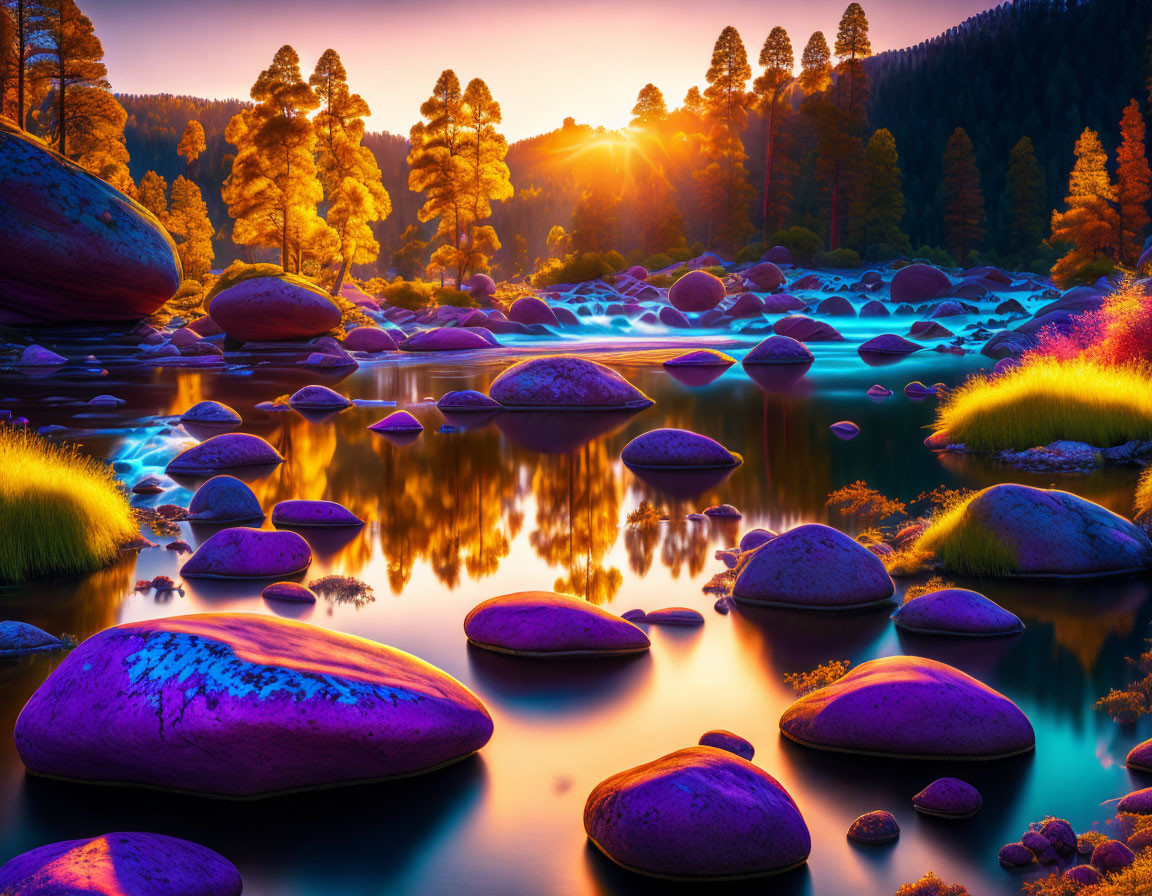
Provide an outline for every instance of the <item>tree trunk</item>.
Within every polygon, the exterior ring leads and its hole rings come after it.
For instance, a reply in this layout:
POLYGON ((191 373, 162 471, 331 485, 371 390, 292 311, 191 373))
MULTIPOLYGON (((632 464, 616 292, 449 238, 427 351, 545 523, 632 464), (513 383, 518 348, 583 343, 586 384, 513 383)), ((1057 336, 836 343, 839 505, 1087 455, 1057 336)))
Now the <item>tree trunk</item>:
POLYGON ((25 97, 26 57, 27 45, 25 25, 25 0, 17 0, 18 61, 17 59, 18 77, 17 118, 18 127, 21 131, 25 130, 25 97))
POLYGON ((340 292, 350 266, 351 257, 355 254, 356 246, 354 241, 349 243, 344 252, 340 268, 338 272, 336 280, 330 294, 334 297, 338 296, 340 292))
POLYGON ((830 249, 834 251, 837 247, 838 206, 838 185, 839 177, 834 175, 832 186, 831 208, 830 229, 830 249))
POLYGON ((65 96, 66 78, 64 65, 65 59, 65 49, 62 45, 58 50, 60 64, 59 69, 58 108, 59 143, 58 148, 60 154, 66 157, 66 129, 65 106, 65 96))
POLYGON ((762 228, 763 239, 766 244, 768 237, 768 214, 773 152, 775 108, 776 104, 774 97, 769 110, 769 120, 766 144, 766 169, 764 186, 762 228))

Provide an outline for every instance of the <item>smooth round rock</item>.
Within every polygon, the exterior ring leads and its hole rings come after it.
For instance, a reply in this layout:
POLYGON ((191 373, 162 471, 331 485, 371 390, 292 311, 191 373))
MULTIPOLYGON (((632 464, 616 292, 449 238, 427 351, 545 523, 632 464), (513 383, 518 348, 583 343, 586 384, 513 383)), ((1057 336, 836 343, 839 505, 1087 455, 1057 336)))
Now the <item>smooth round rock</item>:
POLYGON ((382 328, 367 326, 362 326, 349 331, 343 342, 344 348, 349 351, 359 351, 367 353, 376 353, 397 350, 396 342, 388 331, 382 328))
POLYGON ((661 625, 693 627, 703 625, 704 621, 703 615, 694 609, 682 607, 669 607, 645 613, 645 623, 661 625))
POLYGON ((306 541, 297 533, 289 531, 269 531, 243 527, 222 529, 203 542, 181 568, 181 575, 187 578, 257 579, 289 577, 307 570, 312 560, 311 551, 306 541))
POLYGON ((888 306, 877 300, 871 300, 863 305, 860 309, 859 314, 860 318, 888 317, 892 314, 888 306))
POLYGON ((232 522, 264 518, 264 514, 257 498, 248 485, 239 479, 225 475, 213 477, 200 485, 188 505, 188 519, 196 521, 219 522, 232 522))
POLYGON ((618 865, 638 873, 663 878, 701 880, 750 878, 780 872, 803 865, 811 851, 811 837, 800 811, 787 791, 768 773, 729 752, 696 745, 610 777, 598 784, 589 795, 584 812, 584 828, 591 842, 618 865))
POLYGON ((580 598, 560 593, 535 591, 509 594, 487 600, 473 608, 465 619, 464 628, 469 641, 479 647, 502 653, 541 657, 605 656, 642 653, 648 650, 650 643, 648 636, 631 622, 610 613, 580 598))
POLYGON ((1035 861, 1035 856, 1032 851, 1019 842, 1007 844, 1001 848, 998 854, 998 861, 1002 867, 1013 870, 1027 867, 1035 861))
POLYGON ((866 393, 870 399, 878 403, 885 400, 893 395, 893 391, 877 384, 869 388, 866 393))
POLYGON ((858 425, 850 421, 840 421, 829 426, 830 431, 839 438, 846 441, 854 439, 859 435, 860 429, 858 425))
POLYGON ((669 289, 668 300, 676 310, 687 313, 708 311, 714 308, 724 299, 726 292, 723 281, 709 272, 701 270, 693 270, 683 275, 669 289))
POLYGON ((789 265, 793 263, 793 256, 789 249, 783 246, 778 245, 771 248, 761 256, 761 262, 771 262, 776 265, 787 264, 789 265))
POLYGON ((221 796, 248 797, 418 774, 461 759, 482 748, 492 734, 492 719, 475 695, 445 673, 411 655, 373 641, 285 619, 255 614, 202 614, 130 623, 104 630, 80 644, 34 693, 16 723, 16 747, 27 769, 36 774, 95 782, 130 784, 221 796))
POLYGON ((298 583, 286 581, 272 583, 264 587, 261 593, 263 598, 273 600, 300 603, 316 603, 316 596, 310 589, 298 583))
POLYGON ((830 316, 851 317, 856 317, 856 310, 849 300, 841 296, 832 295, 826 298, 819 303, 815 310, 816 313, 830 316))
POLYGON ((474 390, 459 390, 446 393, 437 403, 437 407, 443 411, 447 410, 455 413, 468 412, 486 412, 500 410, 502 406, 497 402, 481 392, 474 390))
POLYGON ((898 628, 924 634, 977 636, 1000 636, 1016 634, 1024 630, 1024 625, 1018 617, 979 593, 964 589, 952 588, 930 592, 905 603, 893 614, 893 619, 898 628))
POLYGON ((621 615, 621 618, 635 624, 643 623, 646 619, 646 615, 643 610, 637 609, 633 609, 627 611, 621 615))
POLYGON ((1100 872, 1095 868, 1090 865, 1078 865, 1066 870, 1063 875, 1067 879, 1082 886, 1092 886, 1099 883, 1102 879, 1100 872))
POLYGON ((15 857, 0 868, 0 891, 7 896, 240 896, 242 889, 241 876, 233 864, 209 848, 182 839, 153 833, 115 832, 91 838, 57 842, 36 848, 15 857))
POLYGON ((778 335, 789 337, 799 342, 810 342, 843 341, 844 337, 835 328, 823 321, 818 321, 803 315, 794 314, 779 319, 773 325, 773 332, 778 335))
POLYGON ((271 521, 274 527, 361 527, 365 523, 343 505, 336 502, 321 500, 297 500, 280 501, 272 508, 271 521))
POLYGON ((847 833, 849 839, 859 843, 870 844, 882 844, 892 842, 900 836, 900 828, 895 818, 891 813, 881 810, 876 810, 860 816, 854 820, 847 833))
POLYGON ((797 742, 818 749, 869 755, 950 759, 988 760, 1029 752, 1034 748, 1035 736, 1031 723, 1014 703, 988 686, 946 664, 925 658, 897 656, 867 661, 832 684, 804 696, 787 709, 779 721, 782 734, 797 742))
POLYGON ((725 314, 734 319, 747 319, 761 317, 764 312, 764 303, 755 293, 746 293, 738 297, 725 314))
POLYGON ((911 354, 921 350, 922 346, 896 334, 887 333, 879 335, 860 345, 857 350, 859 354, 886 355, 899 356, 911 354))
POLYGON ((1135 860, 1135 855, 1126 845, 1117 840, 1108 840, 1098 844, 1093 850, 1090 861, 1091 865, 1104 873, 1110 873, 1121 870, 1132 864, 1135 860))
POLYGON ((733 586, 734 599, 747 603, 817 610, 854 609, 888 603, 894 594, 894 585, 882 562, 862 545, 835 529, 818 524, 808 524, 785 532, 758 549, 740 571, 733 586))
POLYGON ((678 329, 686 329, 691 328, 692 324, 680 311, 670 306, 665 306, 660 309, 658 317, 658 321, 662 324, 667 327, 678 329))
POLYGON ((59 639, 30 624, 18 621, 10 620, 0 622, 0 658, 5 658, 60 649, 64 646, 59 639))
POLYGON ((797 311, 802 311, 808 307, 804 301, 793 295, 785 293, 777 293, 764 297, 762 301, 764 314, 786 314, 797 311))
POLYGON ((547 326, 558 326, 559 322, 551 307, 543 300, 535 296, 522 296, 514 301, 508 311, 508 318, 515 322, 527 325, 537 324, 547 326))
POLYGON ((1119 812, 1140 815, 1152 815, 1152 788, 1144 788, 1130 793, 1120 800, 1117 807, 1119 812))
POLYGON ((810 350, 800 342, 788 336, 774 335, 763 340, 759 343, 747 354, 742 362, 744 366, 755 365, 805 364, 811 364, 814 358, 810 350))
POLYGON ((323 385, 309 385, 303 387, 294 393, 288 400, 290 405, 294 408, 302 410, 310 410, 327 411, 342 410, 351 406, 352 402, 346 397, 323 385))
POLYGON ((747 761, 751 761, 755 752, 753 745, 745 739, 727 730, 717 729, 705 733, 699 740, 699 745, 720 749, 733 754, 747 761))
POLYGON ((947 275, 933 266, 924 264, 912 264, 898 270, 893 276, 890 289, 891 301, 898 303, 904 302, 915 303, 947 295, 952 289, 951 281, 947 275))
POLYGON ((302 280, 291 277, 255 277, 240 282, 222 291, 212 299, 208 310, 211 317, 228 336, 241 341, 277 341, 301 339, 319 336, 339 326, 341 319, 341 310, 326 292, 302 280))
POLYGON ((417 433, 423 431, 423 426, 413 415, 406 411, 400 410, 394 412, 383 419, 369 426, 369 430, 381 433, 417 433))
POLYGON ((785 277, 777 265, 771 261, 761 261, 761 262, 744 271, 741 275, 750 286, 759 291, 769 292, 782 286, 785 281, 785 277))
POLYGON ((66 363, 67 359, 56 353, 41 346, 33 344, 26 347, 23 351, 20 358, 16 363, 18 367, 29 368, 47 368, 60 366, 66 363))
POLYGON ((157 219, 106 182, 51 152, 45 145, 7 124, 0 126, 0 170, 3 174, 3 187, 0 191, 0 326, 73 325, 84 322, 138 320, 153 313, 176 293, 183 275, 172 239, 157 219))
POLYGON ((918 321, 913 323, 909 331, 909 335, 921 339, 944 339, 953 337, 955 335, 952 331, 935 321, 918 321))
POLYGON ((516 363, 497 376, 490 386, 489 396, 508 410, 609 410, 640 409, 651 406, 654 402, 614 370, 597 362, 574 356, 559 355, 538 357, 516 363))
POLYGON ((762 528, 758 528, 749 531, 742 537, 738 547, 741 552, 745 552, 753 550, 773 540, 777 537, 776 533, 762 528))
POLYGON ((664 361, 663 365, 667 367, 729 367, 735 363, 735 359, 728 355, 718 351, 707 349, 701 349, 688 352, 664 361))
POLYGON ((706 436, 681 429, 657 429, 638 436, 629 442, 621 452, 621 459, 628 467, 672 470, 732 468, 742 463, 742 458, 724 448, 721 444, 706 436))
POLYGON ((1140 771, 1152 772, 1152 738, 1132 748, 1127 755, 1126 764, 1128 768, 1140 771))
POLYGON ((468 329, 452 327, 440 327, 434 329, 421 331, 414 334, 400 344, 399 349, 405 352, 447 352, 481 350, 490 348, 494 345, 478 333, 468 329))
POLYGON ((180 453, 166 467, 167 474, 203 474, 244 467, 274 465, 282 463, 284 459, 277 450, 259 436, 242 433, 225 433, 211 438, 180 453))
POLYGON ((957 778, 945 777, 934 781, 913 797, 913 805, 916 810, 924 814, 947 818, 961 819, 970 817, 976 814, 982 806, 982 798, 978 791, 967 783, 957 778))
POLYGON ((213 400, 206 400, 198 403, 185 411, 180 417, 181 422, 187 422, 205 424, 224 424, 229 425, 242 423, 242 419, 239 413, 229 406, 213 400))
POLYGON ((734 506, 730 504, 711 505, 704 510, 704 515, 714 518, 738 520, 742 518, 741 512, 734 506))

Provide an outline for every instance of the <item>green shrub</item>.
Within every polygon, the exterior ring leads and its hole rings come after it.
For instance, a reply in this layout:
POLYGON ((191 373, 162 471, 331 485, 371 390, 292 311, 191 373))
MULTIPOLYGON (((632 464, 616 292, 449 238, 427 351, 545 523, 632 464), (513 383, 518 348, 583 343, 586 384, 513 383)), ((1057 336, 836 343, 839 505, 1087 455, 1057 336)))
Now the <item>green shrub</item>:
POLYGON ((433 297, 433 285, 417 281, 398 280, 382 288, 381 298, 390 305, 414 311, 423 309, 430 303, 433 297))
POLYGON ((654 271, 661 270, 673 264, 673 260, 668 254, 659 253, 650 257, 641 263, 649 272, 654 271))
POLYGON ((629 266, 627 261, 621 253, 615 250, 611 250, 603 254, 604 261, 610 266, 612 271, 620 271, 629 266))
POLYGON ((783 246, 789 250, 794 260, 800 263, 808 263, 812 261, 818 252, 822 250, 824 244, 822 238, 809 229, 797 225, 786 229, 777 231, 772 237, 770 241, 773 245, 783 246))
MULTIPOLYGON (((602 254, 589 252, 578 256, 570 255, 562 262, 549 264, 537 271, 531 279, 532 285, 539 287, 544 287, 562 283, 578 283, 598 279, 614 272, 615 268, 602 254)), ((614 253, 619 257, 619 253, 614 253)))
POLYGON ((951 267, 956 264, 955 259, 946 251, 937 247, 926 245, 922 245, 914 254, 914 260, 919 262, 921 261, 939 267, 951 267))
POLYGON ((436 287, 432 293, 438 304, 462 307, 479 307, 479 303, 475 301, 469 292, 460 290, 447 285, 440 287, 436 287))
POLYGON ((737 253, 734 260, 738 264, 758 262, 768 248, 763 242, 754 242, 746 245, 737 253))
POLYGON ((728 273, 723 266, 716 265, 702 269, 717 277, 722 278, 728 273))
POLYGON ((682 262, 694 257, 692 249, 686 246, 667 248, 663 254, 667 255, 673 262, 682 262))
POLYGON ((822 268, 841 269, 860 268, 861 260, 859 254, 853 249, 840 248, 829 252, 817 252, 814 261, 815 266, 822 268))

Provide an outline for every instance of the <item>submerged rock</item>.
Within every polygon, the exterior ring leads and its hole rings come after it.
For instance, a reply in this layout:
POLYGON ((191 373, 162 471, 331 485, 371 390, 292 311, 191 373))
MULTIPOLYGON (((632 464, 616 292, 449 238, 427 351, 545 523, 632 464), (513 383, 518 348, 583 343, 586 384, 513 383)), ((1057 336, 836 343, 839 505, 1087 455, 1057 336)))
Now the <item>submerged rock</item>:
POLYGON ((676 281, 669 290, 668 299, 673 308, 681 312, 700 312, 714 309, 724 298, 726 293, 723 281, 710 273, 702 270, 694 270, 685 274, 676 281))
POLYGON ((811 364, 814 359, 811 351, 798 340, 785 335, 775 335, 765 339, 759 343, 747 354, 742 362, 744 366, 752 365, 783 364, 811 364))
POLYGON ((304 339, 321 335, 339 326, 341 319, 340 309, 326 292, 299 278, 284 276, 280 277, 255 277, 240 282, 224 290, 212 298, 208 310, 213 320, 228 336, 241 341, 278 341, 304 339))
POLYGON ((880 844, 892 842, 899 837, 900 829, 895 817, 889 812, 881 810, 876 810, 860 816, 853 822, 846 835, 849 839, 860 843, 871 844, 880 844))
POLYGON ((63 841, 42 846, 17 856, 0 868, 0 891, 7 896, 241 896, 242 878, 232 863, 208 848, 182 839, 153 833, 115 832, 91 838, 63 841))
POLYGON ((65 645, 59 639, 28 623, 10 620, 0 622, 0 658, 5 658, 60 649, 65 645))
POLYGON ((1034 731, 1026 716, 1008 698, 951 666, 925 658, 898 656, 867 661, 836 682, 798 699, 780 718, 781 733, 796 742, 819 749, 882 756, 990 760, 1032 751, 1035 743, 1034 731))
POLYGON ((242 433, 228 433, 215 436, 180 453, 165 467, 168 474, 202 474, 243 467, 275 465, 282 463, 284 459, 276 449, 263 439, 254 435, 242 433))
POLYGON ((658 429, 640 435, 627 444, 621 454, 621 458, 627 466, 667 469, 691 469, 736 467, 743 461, 740 456, 729 451, 713 439, 696 433, 678 429, 658 429))
POLYGON ((509 594, 487 600, 472 609, 465 619, 464 628, 469 641, 480 647, 502 653, 543 657, 598 656, 642 653, 648 650, 650 642, 646 634, 631 622, 616 616, 580 598, 565 594, 535 591, 509 594))
POLYGON ((234 425, 242 423, 242 419, 238 412, 229 406, 213 400, 206 400, 198 403, 185 411, 180 417, 181 422, 186 422, 203 424, 234 425))
POLYGON ((699 740, 699 745, 720 749, 733 754, 747 761, 751 761, 755 752, 753 745, 745 739, 727 730, 718 729, 706 732, 699 740))
POLYGON ((920 350, 924 347, 896 334, 887 333, 879 335, 860 345, 857 350, 859 354, 864 355, 868 354, 901 356, 911 354, 920 350))
POLYGON ((289 398, 289 404, 294 408, 301 410, 331 411, 342 410, 351 406, 352 402, 346 397, 323 385, 309 385, 301 388, 289 398))
POLYGON ((894 585, 880 560, 860 544, 837 530, 818 524, 809 524, 785 532, 756 550, 738 574, 733 589, 734 599, 747 603, 818 610, 854 609, 888 603, 894 593, 894 585))
POLYGON ((593 788, 584 810, 584 828, 591 842, 613 861, 631 871, 664 878, 702 880, 751 877, 776 873, 804 864, 811 849, 811 836, 797 805, 784 788, 766 772, 729 752, 705 746, 684 749, 608 778, 593 788))
POLYGON ((493 380, 489 392, 490 397, 509 410, 608 410, 641 409, 651 406, 653 402, 615 370, 597 362, 574 356, 558 355, 533 358, 513 364, 493 380))
POLYGON ((16 724, 16 746, 25 765, 32 773, 88 781, 139 785, 230 797, 254 797, 301 789, 384 779, 427 771, 468 756, 488 742, 493 721, 477 697, 450 676, 411 655, 368 640, 293 621, 255 614, 203 614, 131 623, 104 630, 79 645, 33 694, 16 724))
POLYGON ((257 498, 248 485, 240 480, 231 476, 221 475, 207 480, 197 489, 188 506, 188 519, 194 521, 219 522, 233 522, 264 518, 264 514, 257 498))
POLYGON ((892 617, 897 627, 910 631, 926 634, 977 636, 1001 636, 1021 633, 1025 627, 1018 617, 979 593, 964 589, 950 588, 930 592, 903 604, 892 617))
POLYGON ((437 407, 443 411, 450 411, 454 413, 471 412, 485 412, 501 410, 502 405, 483 393, 473 390, 460 390, 447 392, 437 403, 437 407))
POLYGON ((286 581, 284 582, 276 582, 265 586, 261 593, 263 598, 273 600, 300 603, 316 603, 316 596, 310 589, 298 583, 286 581))
POLYGON ((0 170, 3 174, 0 195, 0 325, 15 326, 137 320, 153 313, 176 293, 183 275, 173 242, 163 227, 151 214, 110 185, 54 153, 8 124, 0 124, 0 170))
POLYGON ((892 390, 877 384, 869 388, 866 393, 870 399, 877 403, 885 400, 893 394, 892 390))
POLYGON ((388 434, 420 433, 424 427, 410 412, 398 410, 368 427, 371 431, 388 434))
POLYGON ((856 310, 849 300, 841 296, 834 295, 824 299, 818 305, 815 310, 816 313, 832 316, 856 317, 856 310))
POLYGON ((232 579, 284 578, 300 573, 308 568, 312 559, 311 551, 306 541, 293 531, 269 531, 243 527, 222 529, 203 542, 181 568, 181 575, 188 579, 196 577, 232 579))
POLYGON ((342 505, 336 502, 321 500, 286 500, 278 503, 273 507, 271 518, 272 525, 278 527, 361 527, 365 523, 342 505))
POLYGON ((951 292, 953 286, 948 276, 934 266, 923 264, 912 264, 900 269, 893 275, 890 291, 891 300, 897 303, 906 302, 913 303, 941 297, 951 292))
POLYGON ((912 798, 914 808, 921 813, 946 818, 961 819, 971 817, 979 811, 982 805, 982 798, 978 791, 968 783, 956 778, 946 777, 935 780, 912 798))
POLYGON ((497 344, 486 339, 478 332, 467 329, 452 327, 439 327, 434 329, 417 332, 401 343, 399 349, 406 352, 444 352, 465 351, 489 349, 497 344))
MULTIPOLYGON (((34 344, 26 347, 23 351, 20 358, 16 363, 18 367, 27 368, 48 368, 61 366, 67 362, 66 358, 39 345, 34 344)), ((0 138, 4 132, 0 130, 0 138)))
POLYGON ((687 352, 676 357, 664 361, 663 365, 667 367, 729 367, 735 363, 735 359, 728 355, 718 351, 707 349, 701 349, 687 352))
POLYGON ((651 624, 692 627, 704 625, 704 616, 694 609, 682 607, 669 607, 645 613, 645 622, 651 624))

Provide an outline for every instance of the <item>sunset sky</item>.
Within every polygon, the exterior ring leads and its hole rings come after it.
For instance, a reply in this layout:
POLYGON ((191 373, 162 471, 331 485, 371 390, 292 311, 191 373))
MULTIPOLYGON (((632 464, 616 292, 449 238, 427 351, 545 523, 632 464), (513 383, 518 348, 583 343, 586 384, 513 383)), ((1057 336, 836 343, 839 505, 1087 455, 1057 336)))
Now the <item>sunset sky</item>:
MULTIPOLYGON (((189 94, 214 98, 247 97, 252 83, 280 46, 290 42, 300 54, 305 78, 326 47, 341 53, 352 87, 367 99, 374 113, 368 128, 407 134, 442 68, 454 68, 462 83, 479 75, 502 105, 505 135, 514 140, 557 128, 564 117, 613 128, 626 125, 638 90, 649 80, 661 88, 670 107, 679 105, 689 86, 702 84, 715 38, 726 24, 738 27, 754 67, 765 36, 777 23, 788 29, 797 58, 812 31, 823 30, 831 44, 847 0, 710 0, 487 0, 326 0, 83 0, 80 7, 91 17, 105 48, 110 81, 117 92, 189 94)), ((865 0, 874 51, 915 44, 996 3, 987 0, 865 0)))

